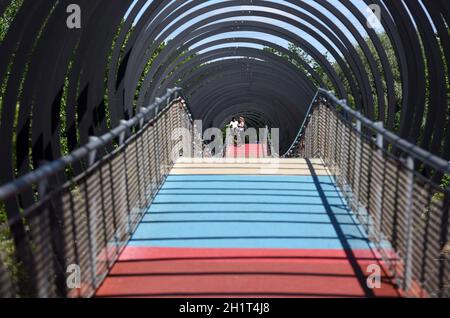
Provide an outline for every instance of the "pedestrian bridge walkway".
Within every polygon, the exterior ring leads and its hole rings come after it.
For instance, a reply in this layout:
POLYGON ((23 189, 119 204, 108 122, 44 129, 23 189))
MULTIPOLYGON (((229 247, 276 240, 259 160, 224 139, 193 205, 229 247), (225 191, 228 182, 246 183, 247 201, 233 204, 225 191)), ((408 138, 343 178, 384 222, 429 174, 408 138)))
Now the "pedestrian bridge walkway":
POLYGON ((106 1, 30 1, 0 0, 1 30, 0 67, 0 297, 25 298, 69 297, 164 296, 421 297, 450 298, 450 127, 448 86, 450 71, 450 0, 308 1, 200 1, 138 0, 106 1), (239 129, 224 128, 233 116, 241 121, 239 129), (217 163, 212 156, 226 157, 217 163))
POLYGON ((366 268, 371 264, 383 265, 373 250, 365 232, 349 209, 339 190, 321 160, 288 159, 258 159, 237 163, 230 160, 215 164, 213 159, 202 159, 190 163, 187 159, 177 162, 109 276, 96 294, 101 297, 144 296, 221 296, 225 297, 254 296, 316 296, 351 297, 382 296, 399 297, 392 280, 384 274, 381 288, 373 291, 367 287, 366 277, 370 274, 366 268))
POLYGON ((0 262, 0 296, 75 297, 345 297, 449 297, 449 234, 450 189, 439 186, 444 174, 450 174, 450 164, 413 145, 370 121, 325 91, 319 90, 293 143, 280 159, 270 142, 227 149, 222 158, 204 158, 214 153, 198 133, 193 119, 179 89, 174 89, 135 116, 101 137, 92 137, 87 145, 0 188, 0 208, 8 212, 9 220, 0 229, 0 233, 5 233, 15 258, 0 262), (12 263, 24 274, 18 277, 7 267, 12 263), (78 276, 69 287, 67 273, 78 276))

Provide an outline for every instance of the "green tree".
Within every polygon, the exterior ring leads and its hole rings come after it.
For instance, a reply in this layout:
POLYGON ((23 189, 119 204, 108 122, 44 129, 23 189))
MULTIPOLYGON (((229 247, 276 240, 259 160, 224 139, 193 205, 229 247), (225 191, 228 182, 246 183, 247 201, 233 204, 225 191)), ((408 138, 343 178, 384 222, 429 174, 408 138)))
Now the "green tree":
POLYGON ((3 40, 6 35, 13 20, 20 8, 23 2, 23 0, 13 0, 9 6, 6 9, 2 17, 0 17, 0 42, 3 41, 3 40))
POLYGON ((321 80, 325 84, 325 88, 331 89, 333 87, 332 83, 326 74, 322 66, 312 57, 306 52, 302 49, 291 43, 288 43, 288 51, 292 54, 289 54, 282 52, 270 47, 265 47, 264 51, 272 53, 287 60, 300 70, 318 87, 322 86, 311 74, 309 70, 304 66, 306 64, 310 66, 312 70, 316 72, 321 80), (301 60, 305 62, 305 64, 299 63, 298 60, 301 60), (296 58, 292 57, 295 56, 296 58))
MULTIPOLYGON (((9 229, 4 229, 0 231, 0 252, 2 260, 7 269, 9 270, 15 280, 18 276, 19 269, 17 265, 14 261, 14 246, 12 242, 9 229)), ((7 34, 12 23, 24 0, 13 0, 9 6, 6 9, 4 13, 0 18, 0 42, 2 42, 7 34)), ((0 201, 0 225, 5 223, 7 221, 6 210, 4 203, 0 201)), ((3 95, 5 87, 5 83, 0 83, 0 120, 1 116, 3 95)), ((9 76, 10 67, 8 67, 8 75, 4 78, 8 78, 9 76)), ((0 182, 1 185, 1 179, 0 182)))
MULTIPOLYGON (((403 83, 396 52, 387 33, 379 33, 378 36, 389 64, 390 69, 393 75, 395 103, 395 119, 393 129, 395 133, 399 131, 402 111, 403 95, 403 83)), ((288 49, 292 54, 290 55, 278 51, 272 48, 265 48, 264 51, 271 52, 284 58, 303 71, 307 73, 306 69, 291 56, 293 54, 307 63, 314 71, 320 75, 327 88, 332 89, 333 87, 325 72, 321 66, 312 58, 306 52, 292 44, 289 44, 288 49)), ((386 79, 384 75, 386 70, 383 67, 380 56, 372 40, 368 36, 365 40, 371 54, 375 59, 376 65, 378 70, 381 75, 384 94, 385 104, 388 105, 387 84, 386 79)), ((363 51, 360 45, 355 45, 355 49, 359 56, 369 77, 376 110, 374 114, 378 114, 378 97, 372 70, 368 60, 363 51)), ((352 96, 349 84, 342 69, 337 62, 333 62, 332 64, 336 72, 340 77, 349 96, 349 105, 354 107, 354 100, 352 96)), ((425 73, 427 92, 425 104, 425 111, 427 111, 429 106, 430 101, 429 97, 430 77, 428 73, 428 68, 426 68, 425 73)), ((446 175, 443 179, 441 185, 443 189, 450 185, 450 176, 446 175)), ((424 118, 421 129, 421 136, 423 136, 423 131, 425 126, 426 112, 424 118)), ((447 112, 447 122, 450 122, 450 105, 447 112)), ((448 88, 449 82, 449 73, 446 77, 448 88)), ((422 52, 425 59, 425 52, 422 44, 422 52)), ((444 49, 441 44, 441 50, 443 56, 444 54, 444 49)), ((448 93, 450 100, 450 90, 448 93)))

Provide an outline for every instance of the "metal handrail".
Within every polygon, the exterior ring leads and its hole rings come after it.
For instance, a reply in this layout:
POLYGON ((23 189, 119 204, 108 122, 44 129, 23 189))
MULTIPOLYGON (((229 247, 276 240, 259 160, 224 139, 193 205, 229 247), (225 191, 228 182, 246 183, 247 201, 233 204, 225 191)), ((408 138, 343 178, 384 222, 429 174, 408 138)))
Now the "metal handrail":
POLYGON ((310 104, 307 111, 303 122, 296 137, 286 153, 282 157, 286 157, 291 154, 298 144, 301 138, 304 134, 304 131, 306 127, 312 112, 314 109, 314 105, 317 100, 320 90, 318 90, 314 96, 311 103, 310 104))
MULTIPOLYGON (((90 154, 98 150, 112 142, 116 138, 121 138, 133 127, 137 125, 142 125, 141 129, 135 133, 139 133, 144 125, 155 120, 157 116, 162 114, 167 111, 170 107, 169 101, 181 96, 181 88, 176 87, 172 89, 168 89, 166 94, 162 98, 158 98, 153 104, 146 108, 141 108, 138 114, 127 121, 122 121, 120 125, 100 137, 94 137, 85 145, 73 151, 69 154, 53 161, 44 164, 39 168, 24 175, 15 180, 0 186, 0 201, 4 201, 14 196, 30 187, 30 186, 57 174, 62 171, 67 167, 86 157, 90 154), (155 112, 155 116, 151 118, 149 116, 153 110, 155 112), (166 101, 165 107, 159 111, 159 107, 163 105, 166 101)), ((188 108, 185 109, 189 112, 188 108)))
MULTIPOLYGON (((8 217, 0 226, 0 230, 13 245, 10 259, 24 274, 18 278, 8 267, 5 271, 0 263, 0 286, 12 281, 12 287, 6 290, 20 297, 57 297, 89 297, 93 295, 131 237, 168 175, 176 159, 172 152, 180 137, 173 135, 174 129, 192 129, 192 117, 179 88, 168 90, 166 94, 148 107, 140 109, 138 114, 100 137, 90 137, 88 143, 65 156, 43 165, 39 168, 11 182, 0 187, 0 208, 8 213, 8 217), (81 287, 73 289, 65 285, 66 266, 73 264, 86 267, 80 275, 81 287), (66 174, 66 169, 81 165, 84 170, 66 174)), ((11 295, 0 287, 0 296, 11 295)))
POLYGON ((441 172, 437 170, 428 174, 422 172, 427 164, 435 166, 439 164, 439 160, 420 162, 420 149, 403 148, 404 144, 397 144, 398 138, 391 138, 390 133, 383 130, 380 123, 374 124, 356 112, 350 110, 336 100, 321 95, 310 117, 300 144, 293 155, 308 158, 320 158, 340 192, 345 206, 357 220, 374 249, 375 254, 401 291, 402 295, 409 297, 447 297, 450 290, 446 284, 450 269, 448 260, 445 256, 450 243, 448 236, 450 189, 438 184, 442 176, 441 172))
POLYGON ((364 116, 360 113, 354 110, 343 101, 339 100, 332 92, 321 88, 319 88, 309 108, 304 121, 294 142, 284 156, 289 156, 298 145, 310 118, 312 112, 317 104, 318 98, 321 94, 322 95, 329 99, 334 107, 338 106, 342 108, 340 111, 341 113, 351 117, 356 120, 360 121, 363 125, 371 130, 375 133, 380 134, 387 141, 393 144, 396 148, 405 152, 409 156, 425 163, 429 166, 445 174, 450 174, 450 164, 449 162, 402 138, 382 126, 377 124, 364 116))

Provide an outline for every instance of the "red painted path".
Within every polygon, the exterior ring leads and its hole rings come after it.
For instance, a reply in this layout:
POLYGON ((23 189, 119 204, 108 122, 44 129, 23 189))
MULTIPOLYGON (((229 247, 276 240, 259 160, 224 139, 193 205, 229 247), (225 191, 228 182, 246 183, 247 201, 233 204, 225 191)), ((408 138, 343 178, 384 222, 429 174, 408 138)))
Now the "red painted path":
MULTIPOLYGON (((311 163, 296 163, 296 169, 289 168, 293 163, 289 161, 284 163, 292 175, 248 175, 245 168, 240 175, 237 169, 217 168, 221 174, 211 174, 211 168, 202 168, 193 163, 191 168, 185 164, 175 173, 170 175, 154 200, 124 251, 97 293, 98 297, 400 297, 392 279, 383 271, 380 289, 368 289, 367 278, 371 273, 368 267, 374 265, 384 267, 378 256, 374 254, 371 243, 364 230, 348 207, 333 179, 329 175, 318 172, 311 163), (202 169, 203 174, 197 174, 202 169)), ((249 146, 241 150, 258 155, 257 145, 249 146)))
MULTIPOLYGON (((96 297, 359 297, 399 297, 400 295, 388 275, 383 272, 381 289, 373 289, 373 295, 368 295, 362 286, 366 283, 366 277, 357 277, 347 254, 341 250, 245 249, 208 249, 127 247, 105 282, 98 292, 96 297)), ((372 252, 367 250, 353 250, 354 261, 365 274, 370 264, 381 264, 372 252)))

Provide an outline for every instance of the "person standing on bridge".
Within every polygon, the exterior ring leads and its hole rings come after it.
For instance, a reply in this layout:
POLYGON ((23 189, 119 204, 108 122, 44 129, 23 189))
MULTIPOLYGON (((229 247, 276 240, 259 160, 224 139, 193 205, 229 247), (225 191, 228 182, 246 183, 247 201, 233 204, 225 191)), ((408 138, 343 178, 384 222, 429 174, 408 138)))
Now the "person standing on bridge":
POLYGON ((244 117, 240 117, 239 120, 238 128, 238 132, 239 140, 238 144, 240 147, 242 143, 245 143, 245 140, 243 140, 245 129, 246 126, 245 119, 244 117))
POLYGON ((240 117, 239 119, 239 123, 238 125, 239 131, 244 132, 245 130, 246 124, 245 119, 244 117, 240 117))
POLYGON ((229 129, 230 127, 231 132, 231 136, 233 141, 233 145, 236 141, 236 139, 238 131, 238 127, 239 123, 234 116, 228 126, 229 129))
POLYGON ((229 125, 230 130, 231 128, 232 133, 235 133, 237 129, 239 124, 237 120, 235 120, 237 119, 233 117, 229 125))

